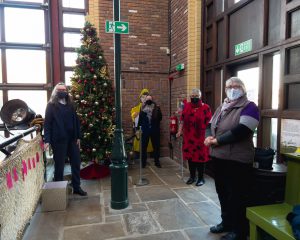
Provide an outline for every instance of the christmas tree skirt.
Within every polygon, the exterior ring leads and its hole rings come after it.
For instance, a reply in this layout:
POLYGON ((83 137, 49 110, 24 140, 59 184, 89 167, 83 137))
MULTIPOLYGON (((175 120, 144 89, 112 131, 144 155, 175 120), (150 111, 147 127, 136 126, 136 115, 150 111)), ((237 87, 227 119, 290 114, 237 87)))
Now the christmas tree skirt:
POLYGON ((97 179, 104 178, 110 175, 110 172, 109 167, 95 163, 92 164, 80 170, 80 176, 81 178, 86 180, 93 179, 97 179))

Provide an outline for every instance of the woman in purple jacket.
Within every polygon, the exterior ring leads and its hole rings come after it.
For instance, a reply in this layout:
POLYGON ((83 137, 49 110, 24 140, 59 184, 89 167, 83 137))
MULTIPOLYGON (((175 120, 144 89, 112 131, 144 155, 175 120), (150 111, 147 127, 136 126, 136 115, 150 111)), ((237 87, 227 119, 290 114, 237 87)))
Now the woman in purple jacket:
POLYGON ((252 167, 254 156, 253 134, 259 123, 259 111, 255 103, 248 100, 246 94, 246 90, 243 82, 238 77, 232 77, 226 81, 226 85, 225 89, 227 97, 222 105, 217 109, 212 118, 206 132, 205 145, 210 146, 210 155, 214 163, 215 177, 215 184, 221 207, 221 214, 222 222, 219 224, 210 228, 211 233, 216 233, 229 232, 220 238, 222 240, 246 240, 247 230, 246 209, 251 178, 252 167))

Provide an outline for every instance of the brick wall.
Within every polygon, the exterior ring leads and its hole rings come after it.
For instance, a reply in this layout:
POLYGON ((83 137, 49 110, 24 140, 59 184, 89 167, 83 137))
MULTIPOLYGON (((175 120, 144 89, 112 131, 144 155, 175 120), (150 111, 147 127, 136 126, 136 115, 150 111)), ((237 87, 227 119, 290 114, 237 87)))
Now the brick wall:
MULTIPOLYGON (((171 3, 171 71, 175 70, 176 65, 183 63, 187 67, 187 63, 188 33, 188 0, 172 0, 171 3)), ((172 99, 171 103, 172 107, 172 112, 177 111, 177 106, 179 101, 186 97, 187 83, 187 70, 186 68, 183 72, 174 76, 174 80, 172 82, 172 99)))
MULTIPOLYGON (((170 109, 168 72, 175 70, 176 65, 183 63, 186 66, 183 72, 174 75, 174 79, 171 83, 171 112, 175 112, 180 101, 187 97, 191 89, 200 85, 200 50, 201 0, 175 0, 169 1, 155 0, 140 1, 132 0, 123 0, 121 3, 121 20, 130 22, 130 35, 122 35, 122 62, 123 126, 126 134, 130 134, 131 130, 131 122, 129 114, 131 107, 139 102, 137 97, 142 88, 148 88, 152 93, 157 103, 161 106, 164 117, 162 123, 162 155, 169 155, 168 145, 169 139, 168 121, 170 109), (171 24, 171 45, 169 47, 168 35, 168 5, 170 1, 171 24), (167 48, 170 47, 170 59, 167 53, 167 48), (171 57, 171 67, 169 65, 171 57)), ((113 1, 109 0, 90 0, 89 20, 95 24, 99 31, 102 46, 104 51, 105 57, 109 65, 112 78, 113 80, 113 62, 114 58, 113 35, 105 33, 105 20, 113 20, 113 1)), ((178 140, 173 139, 173 154, 175 161, 180 158, 180 152, 178 140)))
MULTIPOLYGON (((162 156, 169 156, 168 145, 169 136, 168 131, 168 122, 169 104, 168 95, 169 91, 168 83, 169 57, 166 51, 168 47, 168 1, 154 0, 141 1, 131 0, 123 0, 121 3, 121 21, 125 21, 129 22, 129 35, 122 35, 121 45, 122 53, 122 108, 123 126, 126 134, 131 134, 131 128, 130 109, 139 102, 137 98, 142 88, 148 88, 152 94, 155 100, 161 107, 163 115, 163 120, 161 126, 162 131, 161 146, 161 152, 162 156)), ((89 0, 89 19, 98 29, 102 47, 104 51, 104 55, 109 65, 111 75, 113 80, 113 62, 114 60, 113 35, 105 33, 105 20, 113 20, 113 1, 109 0, 89 0)))
MULTIPOLYGON (((185 69, 182 73, 176 74, 172 83, 172 112, 176 112, 179 102, 184 99, 189 99, 188 97, 192 88, 200 88, 200 55, 201 43, 200 41, 201 37, 200 33, 201 29, 201 0, 173 0, 171 6, 172 17, 171 32, 171 44, 172 70, 174 70, 178 64, 184 63, 185 69)), ((179 139, 172 138, 173 154, 172 153, 173 159, 180 162, 181 156, 181 145, 179 139)))

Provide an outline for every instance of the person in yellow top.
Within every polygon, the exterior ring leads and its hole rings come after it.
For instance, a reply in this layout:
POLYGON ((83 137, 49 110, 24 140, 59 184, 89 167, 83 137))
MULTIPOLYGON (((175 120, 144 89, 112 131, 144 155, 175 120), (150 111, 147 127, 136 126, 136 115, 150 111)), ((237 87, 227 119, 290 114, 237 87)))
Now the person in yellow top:
MULTIPOLYGON (((134 128, 137 130, 136 128, 138 124, 138 120, 140 111, 142 104, 145 100, 147 96, 148 94, 149 96, 149 90, 147 89, 142 89, 142 90, 139 96, 139 104, 132 108, 131 111, 131 116, 133 123, 134 128)), ((133 151, 136 152, 140 152, 140 141, 137 135, 134 139, 133 146, 133 151)), ((147 148, 147 152, 153 152, 153 149, 152 144, 150 139, 147 148)))

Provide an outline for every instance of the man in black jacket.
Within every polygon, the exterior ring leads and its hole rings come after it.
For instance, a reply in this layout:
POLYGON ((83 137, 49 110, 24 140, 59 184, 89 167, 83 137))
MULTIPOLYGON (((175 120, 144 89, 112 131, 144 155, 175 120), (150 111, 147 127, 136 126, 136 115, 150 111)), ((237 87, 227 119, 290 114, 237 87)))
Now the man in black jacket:
POLYGON ((46 149, 51 145, 53 152, 53 157, 55 165, 54 181, 63 181, 63 175, 64 171, 65 159, 68 156, 70 160, 72 175, 72 181, 73 193, 83 196, 88 194, 80 188, 80 167, 81 163, 80 156, 80 124, 71 99, 68 94, 66 86, 64 83, 60 83, 55 86, 46 109, 44 128, 45 148, 46 149))
POLYGON ((156 167, 161 168, 161 165, 159 160, 160 154, 160 122, 162 119, 162 114, 159 106, 152 100, 152 96, 148 95, 146 98, 146 100, 142 105, 141 110, 139 116, 139 123, 138 125, 142 127, 142 167, 145 168, 147 164, 147 148, 149 140, 150 138, 153 146, 153 154, 155 165, 156 167))

